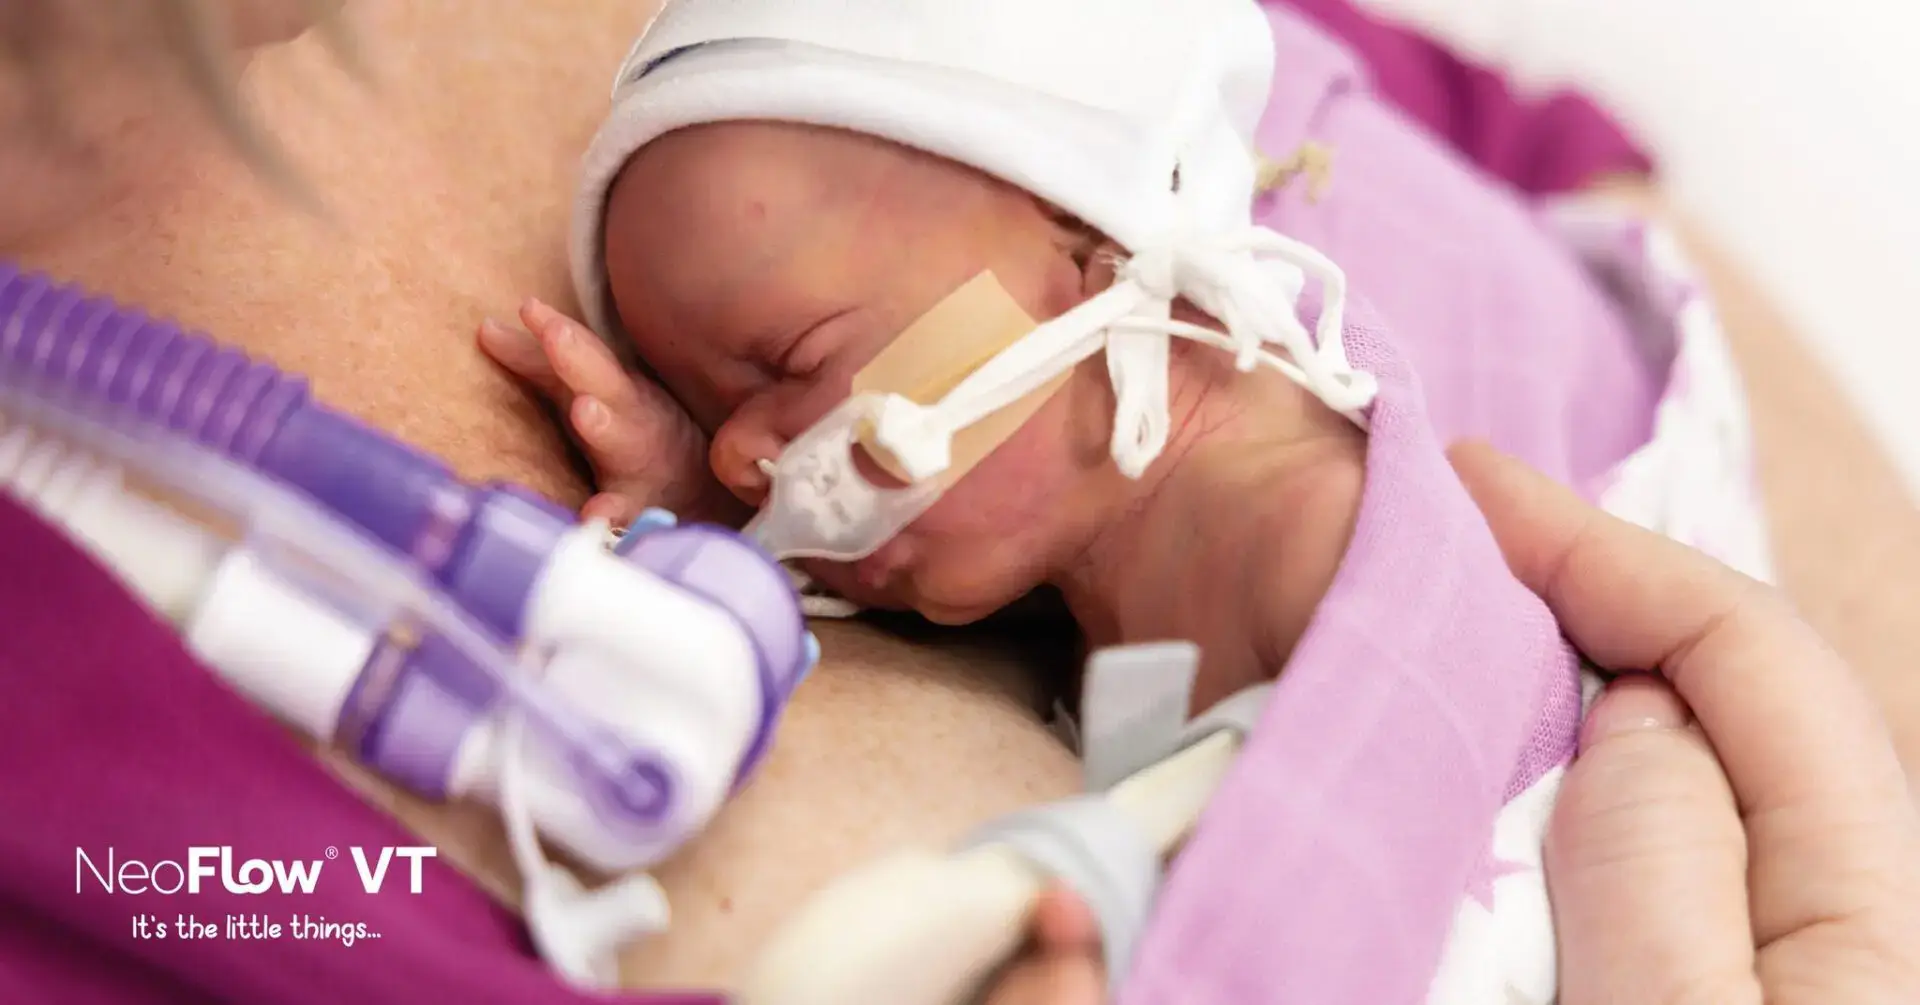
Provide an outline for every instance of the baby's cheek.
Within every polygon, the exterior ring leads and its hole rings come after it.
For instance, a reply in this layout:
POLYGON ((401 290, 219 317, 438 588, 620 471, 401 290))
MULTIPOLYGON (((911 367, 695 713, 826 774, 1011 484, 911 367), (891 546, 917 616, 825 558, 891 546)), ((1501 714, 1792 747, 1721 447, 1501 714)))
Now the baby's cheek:
POLYGON ((1028 538, 1045 532, 1059 511, 1061 495, 1072 475, 1058 437, 1048 427, 1048 416, 1042 413, 990 454, 952 488, 928 515, 927 528, 943 535, 979 534, 1028 538))
POLYGON ((1041 585, 1049 572, 1049 560, 1060 552, 1058 536, 1070 514, 1063 513, 1070 470, 1046 437, 1036 435, 1033 422, 980 463, 916 524, 913 533, 913 592, 922 611, 941 620, 963 621, 985 616, 1041 585))

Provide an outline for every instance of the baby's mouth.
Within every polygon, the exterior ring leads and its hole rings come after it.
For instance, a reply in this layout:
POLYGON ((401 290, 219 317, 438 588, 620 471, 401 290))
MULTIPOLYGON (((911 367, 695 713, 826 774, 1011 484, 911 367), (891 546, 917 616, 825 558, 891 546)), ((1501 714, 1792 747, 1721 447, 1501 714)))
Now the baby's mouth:
POLYGON ((902 595, 913 550, 909 542, 896 537, 867 557, 850 563, 831 562, 822 560, 803 560, 801 564, 815 580, 848 600, 865 607, 888 610, 903 610, 909 606, 902 595))
POLYGON ((911 557, 911 547, 903 538, 897 537, 883 545, 872 554, 852 564, 852 569, 855 579, 863 588, 884 594, 892 593, 895 585, 905 571, 911 557))

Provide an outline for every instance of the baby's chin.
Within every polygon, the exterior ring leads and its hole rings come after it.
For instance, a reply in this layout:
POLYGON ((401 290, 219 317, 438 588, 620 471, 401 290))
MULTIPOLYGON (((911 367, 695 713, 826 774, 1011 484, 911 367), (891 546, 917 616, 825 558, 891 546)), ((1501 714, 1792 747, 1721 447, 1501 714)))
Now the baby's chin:
POLYGON ((831 592, 864 608, 887 611, 906 611, 914 609, 908 592, 891 581, 883 584, 863 581, 858 564, 803 560, 800 564, 809 577, 831 592))
POLYGON ((840 596, 864 608, 883 611, 911 611, 935 624, 947 626, 969 625, 989 617, 1018 597, 1010 593, 1004 600, 979 596, 977 591, 944 589, 938 581, 929 582, 922 571, 912 566, 893 567, 882 574, 873 571, 875 566, 858 563, 807 563, 806 571, 819 583, 840 596))

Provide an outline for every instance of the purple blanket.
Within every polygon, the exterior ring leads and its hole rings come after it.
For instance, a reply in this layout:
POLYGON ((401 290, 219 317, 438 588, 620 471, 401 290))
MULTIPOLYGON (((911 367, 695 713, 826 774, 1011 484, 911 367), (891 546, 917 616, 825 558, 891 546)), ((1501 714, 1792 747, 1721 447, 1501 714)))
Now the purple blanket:
POLYGON ((1257 138, 1265 154, 1282 159, 1309 140, 1333 149, 1331 184, 1317 203, 1297 183, 1257 207, 1258 221, 1313 245, 1343 267, 1350 283, 1349 356, 1379 378, 1360 519, 1340 572, 1280 679, 1263 720, 1171 873, 1121 1003, 1335 1002, 1410 1005, 1425 1001, 1462 901, 1492 879, 1494 821, 1505 803, 1573 754, 1580 707, 1578 662, 1542 603, 1518 584, 1442 451, 1458 435, 1484 435, 1564 481, 1592 492, 1601 476, 1648 440, 1663 376, 1641 354, 1625 313, 1524 200, 1442 154, 1409 119, 1370 97, 1368 76, 1349 49, 1284 5, 1267 5, 1277 49, 1275 86, 1257 138))

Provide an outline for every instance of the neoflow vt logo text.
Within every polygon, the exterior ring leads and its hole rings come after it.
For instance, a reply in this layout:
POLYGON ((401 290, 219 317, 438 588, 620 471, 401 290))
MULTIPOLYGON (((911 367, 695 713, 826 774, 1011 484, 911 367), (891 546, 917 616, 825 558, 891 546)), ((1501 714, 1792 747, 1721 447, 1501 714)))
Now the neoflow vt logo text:
MULTIPOLYGON (((92 889, 111 894, 198 894, 216 886, 235 895, 312 894, 321 881, 326 864, 339 858, 339 848, 328 845, 322 858, 305 860, 265 859, 237 859, 231 846, 191 846, 183 858, 152 861, 119 857, 111 845, 102 854, 75 847, 75 893, 92 889)), ((355 845, 348 848, 361 887, 367 894, 381 893, 397 859, 407 861, 407 894, 422 893, 423 861, 437 856, 435 847, 419 846, 382 847, 371 851, 355 845)))

